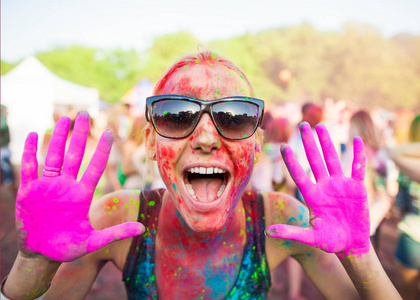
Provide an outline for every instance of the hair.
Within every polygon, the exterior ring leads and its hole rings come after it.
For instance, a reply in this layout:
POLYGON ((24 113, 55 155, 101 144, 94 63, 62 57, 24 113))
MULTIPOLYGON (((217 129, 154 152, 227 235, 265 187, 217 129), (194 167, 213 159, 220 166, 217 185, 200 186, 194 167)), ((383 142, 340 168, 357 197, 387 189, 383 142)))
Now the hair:
POLYGON ((417 115, 413 120, 411 123, 409 133, 409 142, 413 143, 416 142, 420 142, 420 115, 417 115))
POLYGON ((356 136, 361 137, 364 143, 369 146, 374 150, 378 150, 380 146, 379 136, 376 128, 371 117, 368 112, 363 110, 360 110, 353 114, 350 120, 350 138, 352 139, 356 136))
MULTIPOLYGON (((187 54, 179 58, 180 59, 176 62, 166 70, 156 84, 153 91, 153 95, 160 95, 162 92, 168 79, 179 69, 183 69, 187 66, 198 64, 202 64, 207 63, 210 65, 221 65, 226 67, 236 72, 240 77, 244 79, 249 88, 250 96, 254 97, 254 91, 252 86, 245 73, 236 66, 229 60, 224 58, 218 54, 212 51, 208 50, 204 50, 199 52, 187 54)), ((259 127, 255 133, 258 140, 259 139, 262 143, 263 137, 263 130, 259 127)), ((149 121, 142 131, 146 134, 153 129, 149 121)))
POLYGON ((322 121, 323 117, 323 111, 322 107, 310 102, 306 103, 302 106, 302 121, 307 122, 310 124, 311 128, 313 128, 322 121))
POLYGON ((291 133, 291 129, 290 124, 287 118, 272 118, 268 123, 266 130, 266 134, 267 140, 268 142, 281 143, 287 143, 290 137, 291 133))
POLYGON ((128 136, 128 139, 132 141, 138 146, 139 146, 143 143, 145 135, 144 134, 144 129, 146 125, 146 122, 144 117, 136 117, 134 121, 132 127, 128 136))
POLYGON ((169 78, 179 69, 182 69, 186 67, 191 65, 207 63, 211 65, 216 64, 224 66, 236 72, 240 77, 244 79, 248 86, 251 94, 250 96, 254 96, 253 88, 251 84, 245 74, 236 66, 229 60, 226 59, 216 53, 209 50, 205 50, 200 52, 188 54, 183 56, 175 63, 167 69, 157 83, 154 88, 153 95, 157 95, 161 94, 167 80, 169 78))

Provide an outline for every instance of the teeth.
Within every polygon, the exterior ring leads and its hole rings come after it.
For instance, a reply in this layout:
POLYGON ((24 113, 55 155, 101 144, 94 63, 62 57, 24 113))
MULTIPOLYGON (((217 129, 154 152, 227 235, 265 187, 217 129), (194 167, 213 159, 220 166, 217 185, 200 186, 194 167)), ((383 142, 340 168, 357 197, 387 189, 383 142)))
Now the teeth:
POLYGON ((225 189, 226 187, 226 185, 222 184, 219 189, 218 194, 217 192, 217 197, 220 197, 225 189))
POLYGON ((193 199, 197 200, 197 198, 191 184, 186 184, 186 187, 188 191, 192 197, 193 199))
POLYGON ((216 167, 214 169, 214 173, 225 173, 226 171, 216 167))
POLYGON ((221 169, 217 167, 212 167, 208 168, 202 167, 196 167, 188 170, 190 173, 207 174, 214 174, 219 173, 221 174, 226 172, 226 171, 221 169))

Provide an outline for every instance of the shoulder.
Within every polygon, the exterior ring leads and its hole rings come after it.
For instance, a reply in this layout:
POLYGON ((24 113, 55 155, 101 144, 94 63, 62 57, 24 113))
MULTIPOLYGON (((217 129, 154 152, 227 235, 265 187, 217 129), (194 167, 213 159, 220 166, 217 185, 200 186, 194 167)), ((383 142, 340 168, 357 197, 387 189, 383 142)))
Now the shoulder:
POLYGON ((270 192, 266 193, 261 193, 263 197, 265 216, 265 223, 267 227, 274 224, 286 224, 304 227, 307 227, 309 223, 309 212, 304 204, 293 197, 287 194, 278 192, 270 192))
MULTIPOLYGON (((272 192, 268 193, 262 193, 265 213, 265 226, 267 227, 276 224, 285 224, 294 226, 305 227, 309 227, 309 212, 305 205, 290 195, 283 193, 272 192)), ((266 249, 267 259, 271 270, 272 270, 285 259, 289 256, 297 255, 306 251, 308 246, 292 240, 280 239, 266 237, 266 249)))
MULTIPOLYGON (((96 230, 100 230, 127 222, 135 222, 137 221, 140 204, 140 198, 139 200, 140 190, 121 190, 106 195, 96 201, 92 204, 89 212, 89 216, 92 227, 96 230)), ((113 243, 97 251, 96 250, 95 258, 103 261, 110 260, 121 270, 123 269, 128 252, 131 244, 132 238, 128 238, 113 243)))
POLYGON ((94 202, 91 206, 89 213, 90 220, 93 227, 98 230, 126 222, 133 222, 137 221, 140 202, 140 190, 121 190, 106 195, 94 202))

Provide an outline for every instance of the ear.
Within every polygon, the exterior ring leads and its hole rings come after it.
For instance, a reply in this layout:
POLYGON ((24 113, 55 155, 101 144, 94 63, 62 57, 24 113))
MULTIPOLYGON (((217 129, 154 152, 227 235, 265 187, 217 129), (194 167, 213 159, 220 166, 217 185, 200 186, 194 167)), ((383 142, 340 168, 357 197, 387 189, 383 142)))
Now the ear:
POLYGON ((147 154, 149 159, 154 160, 156 160, 156 133, 155 131, 150 124, 149 122, 146 126, 145 131, 145 138, 146 148, 147 154))

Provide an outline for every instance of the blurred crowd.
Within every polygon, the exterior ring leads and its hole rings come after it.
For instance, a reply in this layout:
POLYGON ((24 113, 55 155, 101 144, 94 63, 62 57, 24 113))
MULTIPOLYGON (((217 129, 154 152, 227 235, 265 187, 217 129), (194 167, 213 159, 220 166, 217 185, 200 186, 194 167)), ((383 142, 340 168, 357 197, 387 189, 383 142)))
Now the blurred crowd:
MULTIPOLYGON (((367 164, 365 183, 368 193, 371 227, 371 240, 374 247, 379 247, 381 225, 385 219, 390 220, 398 226, 400 233, 395 255, 395 265, 399 281, 395 283, 404 299, 415 299, 419 296, 420 272, 420 116, 411 111, 403 109, 391 112, 381 108, 369 111, 357 107, 349 102, 326 99, 321 103, 308 102, 304 103, 283 103, 267 107, 261 127, 264 131, 263 150, 254 169, 249 188, 265 191, 278 191, 290 194, 303 202, 305 202, 287 171, 280 152, 281 144, 288 143, 292 148, 299 162, 307 173, 311 174, 299 133, 299 122, 308 122, 314 131, 317 124, 322 123, 327 127, 340 157, 344 174, 350 177, 353 154, 351 149, 354 136, 360 136, 364 141, 367 164)), ((94 152, 101 132, 106 129, 112 130, 114 134, 114 142, 106 170, 95 192, 94 200, 106 193, 121 189, 152 189, 164 187, 155 162, 147 158, 143 129, 146 122, 139 109, 127 104, 118 103, 102 112, 95 120, 91 119, 91 133, 88 139, 85 156, 80 172, 82 174, 94 152)), ((1 186, 17 189, 19 178, 18 166, 12 166, 10 159, 12 154, 8 147, 10 140, 7 118, 7 108, 1 105, 1 186)), ((288 291, 290 299, 301 299, 300 287, 303 274, 298 264, 292 258, 287 263, 289 276, 288 291)), ((42 157, 46 155, 53 128, 44 133, 40 149, 42 157)), ((70 108, 65 112, 55 112, 53 118, 55 122, 64 114, 74 120, 77 112, 70 108)), ((279 284, 277 274, 272 273, 273 289, 279 284)), ((42 159, 39 166, 42 171, 42 159)))

